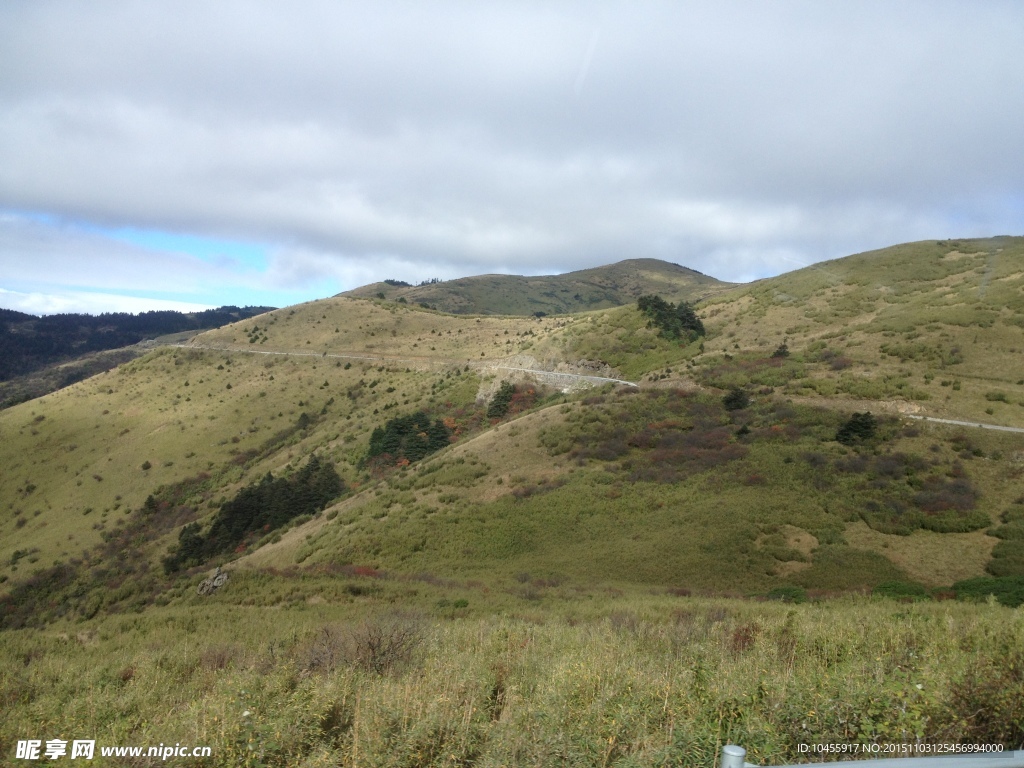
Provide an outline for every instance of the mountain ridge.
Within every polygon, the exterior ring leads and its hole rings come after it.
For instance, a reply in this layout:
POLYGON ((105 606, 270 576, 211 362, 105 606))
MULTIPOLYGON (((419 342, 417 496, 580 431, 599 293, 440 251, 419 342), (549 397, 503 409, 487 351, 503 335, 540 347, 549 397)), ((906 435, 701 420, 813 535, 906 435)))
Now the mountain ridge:
POLYGON ((695 302, 733 286, 689 268, 656 259, 625 259, 612 264, 555 275, 528 276, 500 274, 488 274, 411 286, 397 281, 372 283, 337 295, 355 297, 382 297, 388 300, 426 304, 439 310, 457 314, 554 315, 608 308, 633 302, 642 295, 656 293, 671 301, 695 302))

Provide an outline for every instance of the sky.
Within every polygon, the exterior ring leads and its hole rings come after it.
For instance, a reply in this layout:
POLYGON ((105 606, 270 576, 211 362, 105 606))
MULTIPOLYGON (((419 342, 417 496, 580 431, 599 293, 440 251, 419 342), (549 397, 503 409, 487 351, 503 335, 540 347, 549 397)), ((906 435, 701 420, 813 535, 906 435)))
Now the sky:
POLYGON ((227 304, 287 306, 389 278, 414 282, 489 273, 554 274, 635 258, 659 258, 729 281, 750 281, 835 257, 914 240, 1024 234, 1024 3, 1010 1, 658 2, 325 2, 6 0, 0 4, 0 306, 32 313, 189 309, 227 304))

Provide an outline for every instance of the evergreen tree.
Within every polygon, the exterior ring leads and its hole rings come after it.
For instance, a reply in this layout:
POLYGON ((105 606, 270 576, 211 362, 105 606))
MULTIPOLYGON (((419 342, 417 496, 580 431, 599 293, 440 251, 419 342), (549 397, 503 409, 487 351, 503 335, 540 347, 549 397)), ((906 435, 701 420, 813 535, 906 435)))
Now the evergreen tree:
POLYGON ((441 420, 432 420, 423 410, 411 414, 390 419, 383 427, 376 427, 371 435, 367 458, 371 459, 380 456, 387 456, 396 462, 403 458, 411 462, 417 461, 449 444, 450 431, 441 420))
POLYGON ((507 381, 503 381, 498 390, 492 398, 488 406, 487 413, 488 418, 502 418, 507 414, 512 399, 515 394, 515 389, 514 385, 507 381))
POLYGON ((854 413, 847 422, 842 425, 838 431, 835 439, 842 444, 849 445, 871 440, 875 435, 877 420, 869 411, 864 413, 854 413))
POLYGON ((222 505, 205 536, 201 535, 199 523, 187 524, 179 534, 179 542, 176 552, 164 559, 164 570, 169 573, 201 563, 213 556, 231 551, 253 533, 279 528, 299 515, 311 514, 321 509, 346 490, 333 465, 313 455, 303 467, 290 477, 275 478, 269 472, 259 481, 240 490, 236 496, 222 505))
POLYGON ((705 329, 702 322, 690 305, 685 302, 681 302, 677 305, 667 302, 659 296, 651 294, 639 297, 637 304, 641 312, 649 318, 648 327, 657 327, 662 337, 668 339, 684 339, 692 341, 701 336, 705 335, 705 329))
POLYGON ((726 410, 740 410, 745 408, 750 404, 750 399, 747 393, 742 389, 738 387, 733 387, 723 398, 723 404, 726 410))

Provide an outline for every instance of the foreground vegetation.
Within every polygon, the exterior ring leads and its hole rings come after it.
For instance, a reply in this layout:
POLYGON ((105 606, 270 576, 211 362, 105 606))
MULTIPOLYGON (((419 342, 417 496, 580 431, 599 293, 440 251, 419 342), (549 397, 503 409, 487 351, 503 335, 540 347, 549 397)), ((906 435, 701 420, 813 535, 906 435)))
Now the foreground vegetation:
POLYGON ((0 725, 0 753, 11 755, 17 738, 86 736, 107 744, 209 744, 212 758, 188 764, 216 766, 711 765, 723 742, 743 743, 752 761, 764 765, 807 759, 797 751, 799 743, 988 742, 1019 748, 1024 738, 1024 614, 994 605, 910 604, 854 598, 798 606, 563 586, 537 599, 455 583, 443 585, 338 573, 297 579, 261 572, 239 574, 215 598, 184 597, 174 606, 76 624, 5 633, 0 640, 0 698, 7 714, 0 725), (275 605, 275 621, 266 621, 267 608, 245 604, 275 605))

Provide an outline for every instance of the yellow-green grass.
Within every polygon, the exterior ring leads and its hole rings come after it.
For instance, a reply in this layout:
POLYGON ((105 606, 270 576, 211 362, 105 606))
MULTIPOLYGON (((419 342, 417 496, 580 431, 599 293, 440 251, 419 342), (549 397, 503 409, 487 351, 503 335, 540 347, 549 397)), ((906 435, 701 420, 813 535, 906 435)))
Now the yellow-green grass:
MULTIPOLYGON (((136 576, 117 573, 117 560, 80 566, 113 568, 108 584, 86 580, 88 605, 139 614, 72 613, 39 629, 0 632, 0 750, 12 755, 16 739, 82 736, 123 744, 194 743, 214 746, 212 765, 709 764, 724 741, 739 741, 761 764, 796 760, 798 742, 998 740, 1019 746, 1021 713, 1020 610, 946 603, 906 605, 848 597, 804 607, 665 594, 762 594, 777 586, 836 594, 902 578, 937 587, 984 573, 995 539, 986 532, 883 534, 865 526, 867 502, 914 497, 923 478, 966 477, 979 493, 975 509, 993 524, 1020 498, 1024 436, 886 419, 875 442, 847 448, 833 439, 850 410, 916 409, 932 415, 1020 425, 1024 396, 1014 364, 1021 349, 1021 240, 903 245, 747 286, 702 308, 709 336, 688 346, 660 339, 633 306, 555 318, 450 316, 395 302, 340 298, 302 305, 201 335, 195 344, 237 351, 167 348, 47 397, 1 412, 0 574, 11 586, 36 570, 93 549, 156 489, 206 472, 210 479, 187 501, 202 524, 244 484, 300 466, 314 451, 334 462, 352 491, 337 504, 292 530, 272 532, 230 567, 230 585, 208 599, 194 593, 207 567, 166 579, 161 593, 133 594, 136 576), (601 371, 637 381, 652 393, 612 388, 565 398, 490 429, 474 401, 500 381, 502 365, 601 371), (362 467, 370 432, 392 417, 421 409, 464 425, 459 442, 423 462, 378 478, 362 467), (345 643, 397 610, 423 640, 410 658, 382 676, 346 656, 332 670, 314 662, 327 642, 345 643), (658 461, 644 442, 616 447, 617 428, 623 441, 649 430, 699 438, 692 463, 658 461), (739 385, 754 396, 751 408, 725 413, 721 390, 739 385), (784 339, 791 356, 768 358, 784 339)), ((177 537, 176 527, 135 544, 154 570, 177 537)))
POLYGON ((1019 748, 1024 692, 1019 674, 1024 615, 998 606, 945 603, 907 605, 859 598, 796 606, 627 592, 580 591, 570 599, 500 598, 424 584, 385 584, 375 596, 337 594, 338 578, 299 580, 240 573, 220 595, 145 612, 0 635, 0 695, 6 707, 0 727, 0 753, 12 760, 17 739, 96 738, 98 746, 175 744, 210 746, 212 757, 189 762, 200 766, 712 765, 723 743, 743 743, 752 762, 765 765, 804 760, 799 744, 987 743, 1019 748), (389 602, 402 593, 409 610, 397 617, 418 641, 407 656, 397 654, 381 674, 370 670, 345 650, 370 628, 395 626, 389 602), (275 591, 291 590, 275 610, 238 604, 275 591), (452 613, 448 596, 468 594, 467 606, 452 613), (505 607, 499 615, 487 609, 490 600, 505 607))
POLYGON ((554 338, 576 320, 452 317, 399 305, 351 299, 334 299, 281 311, 199 336, 194 343, 207 347, 240 347, 247 352, 164 348, 114 370, 0 414, 0 431, 5 437, 0 449, 9 480, 0 489, 0 535, 5 543, 0 559, 11 575, 79 555, 99 542, 102 534, 159 487, 202 473, 212 474, 217 497, 230 496, 239 485, 268 471, 276 471, 314 450, 325 450, 342 464, 342 475, 353 481, 370 432, 391 416, 425 407, 459 407, 471 404, 479 388, 475 365, 540 350, 544 357, 535 364, 555 367, 573 359, 554 338), (327 411, 311 429, 292 436, 279 450, 263 451, 269 439, 292 426, 303 412, 316 416, 327 411), (247 350, 295 352, 310 348, 352 358, 250 354, 247 350), (249 345, 247 336, 256 326, 267 330, 268 342, 249 345), (12 564, 15 552, 30 553, 12 564))
POLYGON ((917 530, 906 536, 881 533, 870 528, 861 520, 848 525, 843 535, 852 547, 878 552, 904 570, 911 579, 930 587, 948 586, 962 580, 975 577, 982 572, 991 555, 991 551, 997 540, 983 531, 964 533, 939 533, 923 530, 917 530))
POLYGON ((575 322, 574 318, 478 317, 453 316, 397 303, 366 299, 332 298, 280 310, 243 322, 201 334, 193 341, 197 345, 234 346, 254 352, 306 352, 401 359, 409 363, 474 365, 482 361, 525 352, 567 325, 575 322))
POLYGON ((5 513, 0 524, 5 548, 0 557, 7 561, 15 550, 33 551, 28 561, 46 565, 75 555, 99 542, 101 531, 112 527, 158 488, 204 472, 213 475, 221 497, 248 481, 319 450, 339 462, 342 474, 353 481, 370 432, 392 414, 446 401, 458 406, 473 402, 479 381, 469 372, 452 376, 358 363, 349 369, 314 358, 269 358, 247 355, 168 349, 49 396, 0 413, 0 428, 6 438, 0 448, 9 478, 0 492, 5 513), (302 412, 316 419, 313 428, 294 433, 264 456, 262 449, 281 432, 293 429, 302 412))
POLYGON ((1024 258, 1024 238, 996 238, 987 240, 913 243, 835 260, 746 286, 709 299, 702 307, 710 337, 706 345, 707 355, 771 354, 783 341, 809 365, 786 388, 795 394, 912 400, 922 413, 1024 427, 1024 387, 1021 364, 1024 353, 1024 275, 1019 268, 1024 258), (825 349, 847 360, 839 370, 832 370, 831 360, 819 360, 825 349))

